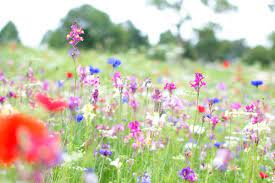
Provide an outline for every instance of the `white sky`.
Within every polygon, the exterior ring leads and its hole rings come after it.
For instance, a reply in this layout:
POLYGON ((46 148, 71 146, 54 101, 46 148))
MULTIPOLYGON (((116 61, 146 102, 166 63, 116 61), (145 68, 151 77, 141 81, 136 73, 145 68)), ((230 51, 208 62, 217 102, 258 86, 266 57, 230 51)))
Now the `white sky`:
MULTIPOLYGON (((65 16, 69 10, 85 3, 90 4, 110 15, 112 20, 117 23, 125 21, 129 19, 143 32, 149 35, 150 40, 153 44, 158 40, 159 34, 168 29, 172 28, 177 18, 173 12, 162 12, 151 6, 147 6, 144 0, 1 0, 0 7, 0 29, 11 19, 16 25, 23 43, 29 46, 38 46, 43 36, 47 30, 56 28, 59 24, 61 18, 65 16)), ((270 32, 275 31, 275 13, 270 12, 267 5, 271 4, 272 0, 232 0, 239 8, 238 12, 228 13, 216 15, 197 0, 185 0, 185 9, 192 15, 192 20, 184 25, 182 30, 182 34, 186 39, 194 38, 194 34, 191 29, 201 27, 210 21, 218 23, 223 27, 223 30, 218 32, 218 37, 232 40, 236 39, 245 38, 249 45, 267 44, 267 36, 270 32)))

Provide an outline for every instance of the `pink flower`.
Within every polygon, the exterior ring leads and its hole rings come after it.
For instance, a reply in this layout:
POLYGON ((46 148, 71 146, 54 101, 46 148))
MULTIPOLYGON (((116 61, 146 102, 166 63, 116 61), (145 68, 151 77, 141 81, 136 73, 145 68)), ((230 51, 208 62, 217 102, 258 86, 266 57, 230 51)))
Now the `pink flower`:
POLYGON ((198 93, 201 87, 206 85, 207 84, 203 81, 204 77, 201 73, 195 73, 195 80, 189 84, 191 84, 191 88, 192 86, 198 93))
POLYGON ((123 87, 123 79, 122 81, 120 72, 115 72, 112 78, 114 87, 117 88, 122 89, 123 87))
POLYGON ((227 149, 218 149, 216 154, 216 158, 215 156, 213 163, 214 167, 215 167, 221 170, 226 170, 230 159, 231 159, 231 154, 229 150, 227 149))
POLYGON ((232 105, 231 103, 231 108, 237 110, 239 110, 241 107, 241 103, 233 103, 232 105))
POLYGON ((138 121, 132 121, 134 122, 130 122, 128 126, 130 129, 131 133, 134 133, 132 134, 140 132, 141 130, 140 131, 140 126, 138 121))
POLYGON ((168 90, 171 95, 173 91, 174 90, 176 89, 176 86, 173 82, 169 83, 167 82, 164 87, 164 90, 168 90))
POLYGON ((251 105, 246 105, 245 108, 246 112, 253 112, 255 107, 252 103, 251 105))

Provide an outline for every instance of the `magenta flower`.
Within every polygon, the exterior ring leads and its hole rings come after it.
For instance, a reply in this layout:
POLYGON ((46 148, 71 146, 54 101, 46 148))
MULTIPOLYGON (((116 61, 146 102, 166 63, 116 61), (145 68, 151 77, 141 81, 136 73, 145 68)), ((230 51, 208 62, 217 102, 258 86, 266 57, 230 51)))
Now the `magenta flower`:
POLYGON ((254 104, 250 104, 252 105, 246 105, 245 108, 246 112, 253 112, 255 107, 254 104))
POLYGON ((169 83, 167 82, 164 87, 164 90, 168 90, 171 95, 173 91, 174 90, 176 89, 176 86, 173 82, 169 83))
POLYGON ((212 123, 214 129, 215 127, 219 121, 219 118, 216 116, 212 116, 211 119, 211 121, 212 123))
POLYGON ((195 73, 195 80, 189 84, 191 84, 191 88, 192 86, 198 93, 201 87, 206 85, 206 82, 203 81, 204 77, 201 73, 195 73))
POLYGON ((130 122, 128 126, 129 127, 131 132, 134 137, 136 137, 141 131, 140 126, 138 121, 132 121, 134 122, 130 122))
POLYGON ((82 28, 83 27, 78 26, 77 23, 73 23, 71 27, 71 31, 70 31, 68 35, 67 33, 66 39, 70 42, 68 43, 74 47, 79 43, 79 42, 84 40, 83 37, 79 36, 82 34, 84 34, 84 32, 82 28))
POLYGON ((132 108, 134 111, 135 112, 136 112, 139 106, 139 104, 137 100, 133 99, 132 99, 129 104, 132 108))

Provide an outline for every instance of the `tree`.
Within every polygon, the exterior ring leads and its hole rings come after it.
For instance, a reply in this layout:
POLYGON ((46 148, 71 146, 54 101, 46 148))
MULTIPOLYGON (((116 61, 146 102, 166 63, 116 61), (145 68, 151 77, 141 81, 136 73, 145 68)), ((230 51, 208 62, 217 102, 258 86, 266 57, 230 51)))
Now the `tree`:
POLYGON ((196 43, 195 48, 199 57, 207 61, 215 61, 218 57, 218 53, 219 43, 217 38, 216 38, 214 29, 216 29, 216 25, 212 24, 210 24, 205 27, 201 29, 197 29, 195 30, 197 34, 198 40, 197 45, 196 43))
POLYGON ((266 67, 270 65, 272 60, 272 55, 270 50, 262 46, 256 46, 248 51, 245 55, 243 59, 245 63, 252 64, 259 63, 262 65, 260 66, 266 67))
MULTIPOLYGON (((176 12, 179 18, 179 20, 175 26, 176 28, 176 36, 179 42, 183 44, 183 40, 181 36, 180 35, 180 31, 183 23, 184 23, 192 18, 188 13, 189 12, 185 12, 185 14, 181 13, 185 10, 182 9, 184 8, 183 5, 184 0, 147 0, 149 4, 151 4, 155 6, 159 9, 161 10, 168 9, 173 11, 176 12)), ((226 0, 201 0, 202 3, 207 6, 214 10, 215 12, 219 13, 232 10, 236 10, 237 8, 226 0)))
POLYGON ((65 39, 66 35, 70 30, 70 27, 73 22, 76 22, 82 26, 85 33, 83 37, 85 41, 79 43, 81 47, 86 48, 101 48, 114 50, 114 51, 148 44, 148 40, 146 36, 143 36, 139 30, 135 28, 131 22, 127 22, 123 24, 117 25, 112 23, 108 15, 96 9, 89 5, 83 5, 83 6, 73 9, 61 20, 61 24, 56 30, 52 31, 48 31, 45 35, 42 42, 48 44, 49 46, 58 48, 63 47, 67 44, 65 39))
POLYGON ((20 39, 19 38, 17 29, 14 23, 10 21, 2 28, 2 30, 0 32, 0 43, 16 42, 20 43, 20 39))

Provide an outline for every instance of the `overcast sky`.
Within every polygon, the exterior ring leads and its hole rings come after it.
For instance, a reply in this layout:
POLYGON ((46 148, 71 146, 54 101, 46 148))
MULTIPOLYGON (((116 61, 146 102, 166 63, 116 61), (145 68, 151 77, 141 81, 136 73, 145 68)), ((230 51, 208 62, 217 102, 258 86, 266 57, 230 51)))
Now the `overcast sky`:
MULTIPOLYGON (((0 7, 0 29, 10 20, 14 22, 18 29, 21 39, 25 45, 32 46, 38 46, 44 34, 47 30, 56 28, 59 25, 60 19, 64 17, 70 9, 74 8, 86 3, 91 5, 109 14, 112 20, 117 23, 130 20, 143 32, 149 35, 150 40, 153 44, 158 40, 159 34, 164 31, 171 28, 175 23, 177 18, 173 12, 161 12, 155 8, 146 5, 145 0, 2 0, 0 7)), ((223 30, 218 32, 218 37, 231 40, 245 38, 248 44, 253 46, 260 44, 267 45, 267 36, 270 32, 275 31, 275 13, 271 13, 268 8, 268 4, 272 4, 272 0, 232 0, 239 8, 238 12, 229 13, 216 15, 197 0, 185 0, 185 10, 191 14, 192 20, 183 25, 182 34, 186 39, 194 38, 194 34, 192 33, 192 29, 201 27, 210 21, 218 23, 223 27, 223 30)))

